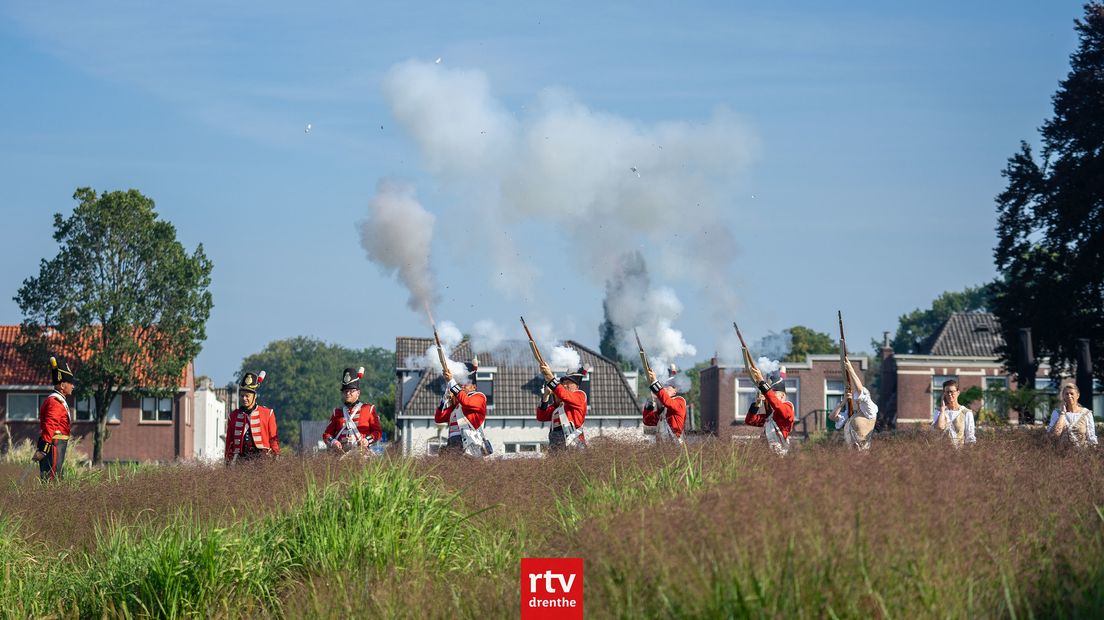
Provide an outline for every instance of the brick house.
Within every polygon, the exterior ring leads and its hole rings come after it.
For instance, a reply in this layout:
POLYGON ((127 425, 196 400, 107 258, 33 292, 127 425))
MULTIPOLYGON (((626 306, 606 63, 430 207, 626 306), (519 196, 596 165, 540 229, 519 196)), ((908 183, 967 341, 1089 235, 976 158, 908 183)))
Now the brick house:
MULTIPOLYGON (((932 340, 924 354, 896 354, 890 346, 887 338, 882 350, 880 409, 879 419, 890 423, 891 428, 896 424, 930 424, 933 409, 942 399, 942 383, 948 379, 956 379, 962 391, 977 386, 983 389, 1018 389, 1013 374, 998 360, 998 350, 1004 344, 997 316, 986 312, 959 312, 951 315, 932 340)), ((1035 389, 1057 393, 1057 388, 1049 375, 1050 367, 1044 364, 1039 367, 1035 381, 1035 389)), ((1096 413, 1104 409, 1104 395, 1098 383, 1094 389, 1093 409, 1096 413)), ((1037 421, 1047 422, 1049 412, 1039 411, 1036 416, 1037 421)), ((1010 421, 1019 422, 1018 411, 1007 412, 1010 421)))
MULTIPOLYGON (((195 437, 194 402, 195 380, 193 363, 189 362, 183 370, 174 395, 165 399, 140 398, 127 392, 120 393, 111 405, 107 427, 108 435, 103 447, 103 458, 107 461, 163 462, 193 458, 195 437)), ((53 390, 45 363, 32 365, 16 350, 20 334, 20 325, 0 326, 0 422, 1 428, 0 451, 26 440, 35 441, 39 434, 38 410, 41 403, 53 390)), ((93 404, 87 399, 79 401, 71 399, 69 404, 75 418, 72 422, 72 435, 80 441, 75 451, 91 456, 95 424, 92 416, 93 404)))
MULTIPOLYGON (((537 422, 535 414, 544 381, 525 341, 504 342, 494 353, 479 353, 477 379, 479 389, 488 397, 488 413, 485 424, 487 438, 493 445, 495 455, 538 454, 547 448, 549 423, 537 422)), ((395 367, 396 377, 396 431, 404 453, 410 455, 434 454, 447 438, 447 426, 434 423, 434 411, 444 391, 445 383, 439 373, 410 365, 411 358, 422 356, 434 342, 432 338, 398 337, 396 341, 395 367)), ((584 427, 588 438, 609 437, 643 439, 645 435, 639 403, 629 377, 622 373, 615 362, 574 341, 566 341, 565 345, 578 352, 583 365, 591 369, 581 388, 588 394, 588 411, 584 427)), ((464 339, 450 354, 451 359, 468 363, 475 357, 470 341, 464 339)), ((556 373, 566 372, 567 368, 553 368, 556 373)))
MULTIPOLYGON (((745 416, 758 391, 744 371, 743 365, 719 364, 714 357, 709 367, 700 372, 700 406, 702 431, 726 440, 755 438, 762 434, 762 428, 744 425, 745 416)), ((787 399, 794 404, 796 416, 794 433, 806 434, 817 431, 834 430, 834 426, 827 418, 827 414, 842 400, 844 392, 844 377, 837 354, 815 354, 807 356, 803 362, 785 362, 787 399)), ((870 361, 866 356, 850 356, 852 363, 865 380, 870 361)))

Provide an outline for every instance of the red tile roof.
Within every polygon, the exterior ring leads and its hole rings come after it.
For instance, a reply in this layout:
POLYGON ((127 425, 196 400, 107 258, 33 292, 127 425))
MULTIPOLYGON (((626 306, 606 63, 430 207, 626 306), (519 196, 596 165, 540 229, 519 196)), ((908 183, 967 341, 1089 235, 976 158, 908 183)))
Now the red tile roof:
MULTIPOLYGON (((21 336, 21 329, 19 325, 0 325, 0 385, 25 385, 42 386, 50 384, 48 359, 36 364, 34 360, 28 360, 19 352, 18 347, 21 336)), ((178 387, 187 387, 189 380, 190 363, 182 371, 178 387)))

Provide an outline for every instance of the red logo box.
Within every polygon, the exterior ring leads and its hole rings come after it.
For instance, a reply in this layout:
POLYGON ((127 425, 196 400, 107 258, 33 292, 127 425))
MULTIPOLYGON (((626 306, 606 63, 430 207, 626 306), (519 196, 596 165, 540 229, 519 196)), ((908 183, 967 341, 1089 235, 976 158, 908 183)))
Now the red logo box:
POLYGON ((583 584, 584 562, 583 558, 522 558, 521 563, 520 594, 520 615, 522 620, 583 619, 583 584))

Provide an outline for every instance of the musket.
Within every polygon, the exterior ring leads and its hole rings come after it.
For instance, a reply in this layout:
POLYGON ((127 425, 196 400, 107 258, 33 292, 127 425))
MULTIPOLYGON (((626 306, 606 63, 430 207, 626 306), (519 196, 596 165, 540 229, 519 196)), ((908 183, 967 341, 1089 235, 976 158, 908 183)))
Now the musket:
POLYGON ((758 371, 758 369, 752 358, 745 341, 739 329, 737 324, 733 322, 734 327, 741 344, 744 361, 745 369, 748 373, 750 378, 750 370, 754 369, 758 371))
MULTIPOLYGON (((745 369, 751 379, 751 374, 750 370, 754 369, 758 372, 759 370, 752 358, 749 350, 737 324, 733 322, 734 327, 741 344, 744 361, 745 369)), ((785 439, 780 430, 775 426, 775 431, 780 443, 785 443, 785 439)), ((769 406, 767 411, 770 411, 769 406)))
POLYGON ((844 328, 841 311, 837 310, 838 315, 840 336, 840 357, 841 369, 844 375, 847 397, 847 404, 849 417, 857 414, 852 396, 853 388, 851 380, 851 376, 847 368, 847 352, 844 332, 844 328))
POLYGON ((647 356, 643 347, 636 328, 634 328, 634 333, 638 346, 640 358, 642 363, 642 367, 646 374, 648 374, 652 372, 650 365, 648 361, 647 356))
POLYGON ((441 343, 435 324, 433 326, 433 330, 436 347, 441 365, 443 374, 448 376, 450 373, 447 362, 447 358, 444 352, 442 343, 441 343))
MULTIPOLYGON (((539 366, 543 367, 547 367, 547 366, 525 321, 524 317, 520 317, 521 322, 526 333, 532 353, 539 366)), ((552 377, 545 377, 550 379, 552 377)))

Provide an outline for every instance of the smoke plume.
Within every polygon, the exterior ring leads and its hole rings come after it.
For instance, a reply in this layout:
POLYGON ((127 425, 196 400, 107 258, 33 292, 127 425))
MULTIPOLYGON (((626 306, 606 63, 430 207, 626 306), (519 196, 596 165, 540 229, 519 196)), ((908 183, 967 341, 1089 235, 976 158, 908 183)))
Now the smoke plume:
POLYGON ((637 360, 639 350, 636 340, 637 333, 653 367, 658 369, 665 367, 679 357, 696 355, 696 348, 685 340, 681 331, 674 328, 673 323, 682 310, 682 305, 674 291, 665 287, 654 287, 651 283, 645 259, 639 251, 624 253, 619 259, 615 270, 606 283, 606 295, 603 303, 607 324, 603 324, 603 330, 613 338, 613 342, 620 357, 629 360, 637 360))
MULTIPOLYGON (((462 384, 469 379, 469 373, 464 363, 451 359, 451 353, 461 342, 463 338, 462 333, 456 325, 450 321, 443 321, 438 324, 437 329, 448 366, 455 380, 462 384)), ((426 369, 435 373, 443 372, 438 352, 435 343, 428 347, 424 354, 419 356, 411 356, 404 360, 406 367, 426 369)))
MULTIPOLYGON (((702 123, 672 122, 644 124, 590 109, 563 91, 545 89, 523 115, 516 114, 494 96, 488 79, 482 71, 454 69, 430 62, 409 61, 393 66, 384 79, 383 91, 398 122, 415 141, 429 170, 456 194, 463 208, 486 211, 499 225, 472 229, 501 275, 493 281, 505 292, 517 295, 531 288, 534 269, 516 249, 524 237, 511 237, 512 226, 533 223, 555 226, 567 247, 560 250, 601 282, 610 276, 620 254, 645 245, 656 247, 662 276, 696 284, 718 318, 729 314, 736 296, 730 286, 735 245, 724 211, 733 208, 736 184, 758 153, 758 142, 734 114, 722 109, 702 123)), ((681 306, 664 290, 641 294, 652 303, 667 304, 664 314, 644 322, 664 335, 652 343, 672 357, 688 350, 664 320, 681 306)))
POLYGON ((412 185, 384 179, 379 183, 376 194, 369 202, 369 215, 359 223, 361 243, 370 261, 378 265, 385 274, 396 276, 409 292, 408 305, 414 310, 420 312, 431 305, 434 300, 434 282, 430 266, 430 254, 435 218, 418 203, 412 185))

